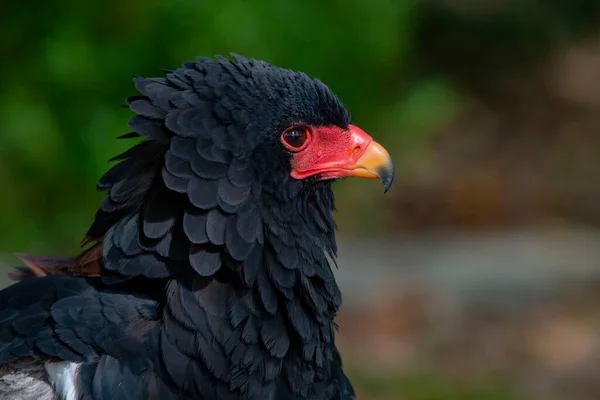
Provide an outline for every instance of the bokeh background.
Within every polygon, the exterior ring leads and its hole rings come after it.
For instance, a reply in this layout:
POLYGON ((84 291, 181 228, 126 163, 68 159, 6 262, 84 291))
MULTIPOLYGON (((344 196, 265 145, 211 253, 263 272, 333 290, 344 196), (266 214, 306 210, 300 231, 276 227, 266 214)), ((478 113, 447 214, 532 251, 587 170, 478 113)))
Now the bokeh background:
POLYGON ((258 1, 59 0, 40 2, 5 0, 0 3, 0 260, 4 272, 17 263, 10 253, 17 251, 46 255, 75 254, 101 198, 93 185, 109 165, 106 161, 128 145, 113 138, 127 132, 128 110, 120 107, 133 92, 132 75, 159 76, 163 68, 173 69, 196 56, 237 53, 305 72, 327 83, 351 110, 355 122, 390 150, 397 167, 397 181, 386 197, 376 182, 349 179, 336 185, 341 267, 336 271, 344 295, 339 340, 346 366, 361 399, 457 400, 598 400, 600 395, 600 4, 595 0, 410 0, 258 1))

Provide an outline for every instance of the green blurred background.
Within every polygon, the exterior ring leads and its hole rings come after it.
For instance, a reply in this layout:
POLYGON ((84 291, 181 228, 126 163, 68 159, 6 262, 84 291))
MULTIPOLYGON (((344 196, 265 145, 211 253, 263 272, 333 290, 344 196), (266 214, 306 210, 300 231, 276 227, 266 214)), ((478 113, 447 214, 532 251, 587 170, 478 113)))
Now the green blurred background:
POLYGON ((456 400, 549 399, 600 399, 600 302, 596 282, 600 258, 596 247, 600 213, 600 2, 593 0, 513 0, 231 1, 86 1, 59 0, 44 2, 0 1, 0 261, 7 268, 17 262, 9 255, 15 251, 52 255, 75 254, 102 196, 93 186, 109 165, 106 161, 129 145, 113 138, 127 132, 128 110, 120 107, 133 92, 132 75, 155 76, 197 56, 236 53, 304 72, 325 82, 350 109, 355 122, 390 150, 397 167, 397 182, 385 197, 376 182, 349 180, 336 185, 342 259, 339 277, 348 304, 340 316, 346 363, 362 399, 456 400), (361 248, 361 255, 347 256, 353 248, 361 248))

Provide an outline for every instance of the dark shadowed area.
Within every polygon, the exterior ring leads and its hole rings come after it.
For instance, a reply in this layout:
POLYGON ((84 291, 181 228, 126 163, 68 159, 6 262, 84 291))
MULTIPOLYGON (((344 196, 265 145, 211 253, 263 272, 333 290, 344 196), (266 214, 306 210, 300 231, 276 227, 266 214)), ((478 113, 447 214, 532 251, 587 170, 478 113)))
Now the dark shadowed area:
POLYGON ((307 73, 324 81, 350 109, 354 122, 389 150, 396 165, 396 182, 387 195, 375 181, 348 179, 336 184, 339 257, 337 276, 345 300, 338 318, 340 332, 338 339, 348 373, 362 400, 597 400, 600 396, 600 34, 600 2, 593 0, 491 0, 253 1, 208 2, 180 1, 57 1, 35 4, 11 0, 0 2, 0 264, 2 287, 10 282, 4 276, 18 261, 10 255, 15 251, 47 255, 75 255, 102 197, 94 184, 110 165, 107 160, 129 146, 114 139, 128 131, 129 110, 120 107, 134 91, 132 76, 158 76, 197 56, 236 53, 307 73))

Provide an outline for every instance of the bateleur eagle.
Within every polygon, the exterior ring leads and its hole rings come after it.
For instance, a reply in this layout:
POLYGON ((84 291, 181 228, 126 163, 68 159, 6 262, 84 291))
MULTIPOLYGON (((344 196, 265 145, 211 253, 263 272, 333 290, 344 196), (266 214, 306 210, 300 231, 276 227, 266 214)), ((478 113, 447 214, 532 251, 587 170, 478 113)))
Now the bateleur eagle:
POLYGON ((362 130, 351 124, 348 111, 324 84, 299 73, 232 54, 232 58, 199 58, 160 78, 134 78, 138 95, 127 99, 128 108, 136 114, 128 122, 131 132, 121 137, 144 139, 112 160, 119 161, 99 180, 98 188, 107 192, 82 245, 87 247, 77 258, 51 258, 17 255, 27 264, 12 275, 20 281, 0 292, 0 398, 90 400, 187 399, 225 400, 354 399, 354 389, 344 374, 334 338, 334 318, 342 300, 329 262, 336 257, 332 180, 344 177, 380 178, 387 192, 393 180, 393 165, 387 151, 362 130))

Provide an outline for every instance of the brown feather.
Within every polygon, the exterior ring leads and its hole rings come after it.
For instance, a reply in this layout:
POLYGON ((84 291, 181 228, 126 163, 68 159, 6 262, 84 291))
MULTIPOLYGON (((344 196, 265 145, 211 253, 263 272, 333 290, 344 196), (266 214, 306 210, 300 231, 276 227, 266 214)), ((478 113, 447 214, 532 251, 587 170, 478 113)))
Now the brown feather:
POLYGON ((17 267, 15 271, 9 273, 9 277, 14 280, 19 281, 27 279, 52 275, 61 275, 84 276, 95 277, 101 275, 102 265, 101 248, 102 242, 100 241, 89 248, 85 250, 77 257, 66 258, 64 257, 52 257, 36 256, 23 253, 15 253, 14 255, 24 263, 25 267, 17 267))
POLYGON ((100 241, 93 245, 93 246, 86 250, 77 258, 76 262, 73 266, 73 275, 94 276, 100 276, 102 269, 102 242, 100 241))

